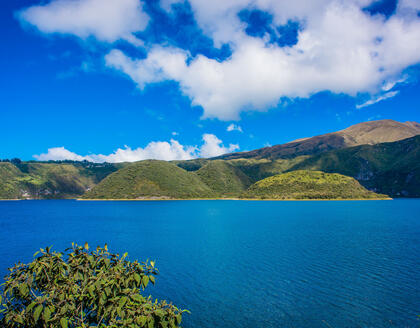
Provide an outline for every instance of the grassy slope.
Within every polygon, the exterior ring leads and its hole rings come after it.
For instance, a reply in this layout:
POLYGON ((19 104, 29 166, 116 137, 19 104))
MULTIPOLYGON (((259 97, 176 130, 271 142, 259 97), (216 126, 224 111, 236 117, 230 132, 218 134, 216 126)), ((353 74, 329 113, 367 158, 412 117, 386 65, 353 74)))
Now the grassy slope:
POLYGON ((367 190, 363 187, 353 178, 337 174, 331 174, 318 171, 309 171, 299 170, 270 177, 257 182, 250 187, 242 196, 245 198, 268 199, 369 199, 384 198, 385 196, 376 194, 367 190))
POLYGON ((214 194, 207 185, 202 182, 194 173, 188 172, 172 163, 163 161, 149 160, 134 163, 127 166, 108 176, 90 191, 85 194, 83 198, 88 199, 137 199, 153 197, 186 198, 205 198, 214 197, 214 194))
POLYGON ((42 163, 26 162, 16 166, 10 163, 0 163, 0 199, 21 198, 32 198, 36 199, 49 198, 71 198, 80 197, 87 189, 91 188, 95 185, 105 176, 118 169, 122 165, 103 165, 87 163, 42 163))
POLYGON ((238 159, 230 160, 227 162, 238 168, 245 174, 246 174, 253 183, 268 177, 282 173, 309 157, 307 156, 301 156, 291 159, 285 159, 273 160, 273 161, 265 159, 238 159))
POLYGON ((9 163, 0 163, 0 199, 15 199, 20 197, 20 191, 19 184, 16 178, 20 178, 22 174, 13 164, 9 163))
POLYGON ((220 197, 235 197, 248 188, 251 184, 251 179, 239 169, 228 162, 219 160, 209 162, 194 173, 213 191, 220 197))
POLYGON ((420 136, 418 136, 395 142, 372 145, 366 145, 337 150, 315 156, 300 163, 290 169, 295 170, 304 169, 338 173, 353 177, 359 181, 362 185, 369 189, 392 196, 420 197, 420 136))

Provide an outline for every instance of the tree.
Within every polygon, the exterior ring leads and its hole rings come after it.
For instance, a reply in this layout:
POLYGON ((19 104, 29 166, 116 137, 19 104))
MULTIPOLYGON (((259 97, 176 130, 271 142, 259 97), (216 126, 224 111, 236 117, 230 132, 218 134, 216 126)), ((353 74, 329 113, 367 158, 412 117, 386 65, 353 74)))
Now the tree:
POLYGON ((0 294, 0 327, 85 328, 94 326, 101 327, 157 327, 166 328, 179 327, 184 310, 180 310, 173 305, 164 301, 160 302, 149 297, 144 297, 141 293, 150 283, 154 284, 158 272, 153 261, 140 263, 136 261, 132 262, 127 260, 127 253, 121 256, 109 253, 107 246, 90 251, 87 243, 84 247, 73 244, 71 248, 66 249, 64 253, 52 251, 49 247, 42 249, 34 255, 34 261, 28 264, 19 263, 10 269, 3 285, 3 298, 0 294))
POLYGON ((21 159, 17 158, 13 158, 12 160, 11 158, 11 163, 15 165, 18 165, 22 163, 21 159))

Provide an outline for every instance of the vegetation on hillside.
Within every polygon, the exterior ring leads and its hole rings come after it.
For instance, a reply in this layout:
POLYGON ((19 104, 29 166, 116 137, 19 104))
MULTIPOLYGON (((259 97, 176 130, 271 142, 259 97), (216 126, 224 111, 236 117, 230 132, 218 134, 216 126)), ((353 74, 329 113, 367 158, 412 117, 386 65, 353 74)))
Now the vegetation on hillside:
POLYGON ((0 163, 0 199, 23 198, 81 198, 94 199, 201 198, 217 198, 236 197, 248 188, 251 184, 272 176, 301 169, 337 173, 355 178, 367 189, 396 197, 420 197, 420 135, 391 143, 377 143, 384 140, 396 140, 420 133, 420 124, 413 122, 402 123, 389 120, 359 123, 344 130, 310 138, 301 139, 287 144, 268 147, 245 153, 229 154, 218 159, 196 159, 184 161, 146 161, 116 164, 65 161, 59 162, 23 162, 17 158, 0 163), (361 143, 371 143, 376 145, 348 146, 361 143))
POLYGON ((228 160, 227 162, 236 167, 240 169, 243 173, 247 175, 250 180, 254 183, 267 177, 283 173, 292 167, 296 165, 308 157, 309 156, 300 156, 295 158, 287 159, 270 160, 264 159, 238 159, 228 160))
POLYGON ((159 328, 178 327, 181 323, 183 311, 164 301, 159 302, 150 296, 146 297, 142 293, 149 283, 155 284, 155 277, 158 273, 154 262, 131 262, 127 260, 127 252, 122 256, 108 252, 107 246, 91 251, 86 243, 84 247, 74 245, 64 253, 52 251, 48 247, 35 254, 36 258, 29 264, 18 263, 13 268, 9 269, 10 273, 6 276, 2 295, 0 295, 0 326, 5 328, 36 327, 43 328, 47 327, 68 328, 108 327, 159 328))
POLYGON ((188 172, 172 163, 163 161, 153 160, 148 160, 130 164, 105 178, 95 187, 84 195, 83 198, 88 199, 120 199, 167 198, 171 199, 202 198, 208 198, 216 196, 213 192, 197 175, 192 172, 188 172))
POLYGON ((239 169, 226 161, 216 160, 209 162, 194 173, 219 197, 236 197, 250 186, 251 182, 250 178, 239 169))
POLYGON ((15 199, 20 198, 21 195, 19 185, 18 179, 22 177, 22 173, 12 163, 6 162, 0 162, 0 199, 15 199))
POLYGON ((299 170, 291 172, 273 176, 257 182, 251 186, 242 196, 244 198, 269 199, 362 199, 371 199, 386 198, 386 195, 379 195, 367 190, 363 187, 353 178, 337 174, 333 174, 316 171, 311 171, 299 170))
POLYGON ((14 164, 10 162, 0 162, 0 199, 31 198, 31 199, 50 198, 72 198, 79 197, 85 193, 85 191, 94 186, 106 176, 115 171, 125 164, 98 164, 85 162, 63 163, 22 162, 14 164))
POLYGON ((290 171, 302 169, 311 170, 320 170, 326 172, 338 173, 353 177, 359 181, 362 185, 371 190, 393 196, 420 197, 420 135, 403 140, 390 143, 385 143, 374 145, 365 145, 337 150, 315 156, 307 159, 291 168, 290 171))

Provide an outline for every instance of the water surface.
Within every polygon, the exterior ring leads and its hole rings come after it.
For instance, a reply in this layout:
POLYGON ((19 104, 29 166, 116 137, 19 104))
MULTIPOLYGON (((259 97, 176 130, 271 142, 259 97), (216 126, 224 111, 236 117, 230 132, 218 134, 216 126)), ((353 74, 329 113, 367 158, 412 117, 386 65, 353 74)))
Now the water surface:
POLYGON ((108 244, 111 251, 129 253, 131 259, 156 259, 161 273, 158 277, 156 286, 146 290, 154 296, 170 300, 180 307, 189 309, 193 314, 184 317, 183 326, 187 328, 246 327, 420 327, 417 316, 420 312, 420 200, 366 201, 313 201, 297 202, 225 201, 155 201, 133 202, 86 202, 61 200, 57 201, 0 201, 0 274, 6 275, 6 269, 19 260, 30 261, 35 250, 50 245, 61 251, 74 241, 80 243, 88 242, 92 246, 108 244))

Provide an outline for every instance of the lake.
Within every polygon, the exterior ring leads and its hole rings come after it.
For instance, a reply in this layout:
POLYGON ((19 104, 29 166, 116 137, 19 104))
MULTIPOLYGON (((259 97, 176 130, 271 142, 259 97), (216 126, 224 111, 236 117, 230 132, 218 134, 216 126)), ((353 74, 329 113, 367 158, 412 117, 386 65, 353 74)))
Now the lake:
POLYGON ((84 245, 86 241, 93 247, 107 243, 111 252, 128 252, 131 260, 155 259, 160 273, 154 286, 145 290, 153 296, 170 300, 179 307, 190 309, 191 315, 184 315, 183 327, 300 327, 419 327, 420 301, 420 199, 400 199, 391 201, 281 201, 188 201, 92 202, 68 200, 36 201, 0 201, 0 272, 3 277, 17 260, 28 262, 38 248, 52 245, 55 250, 63 250, 74 241, 84 245))

